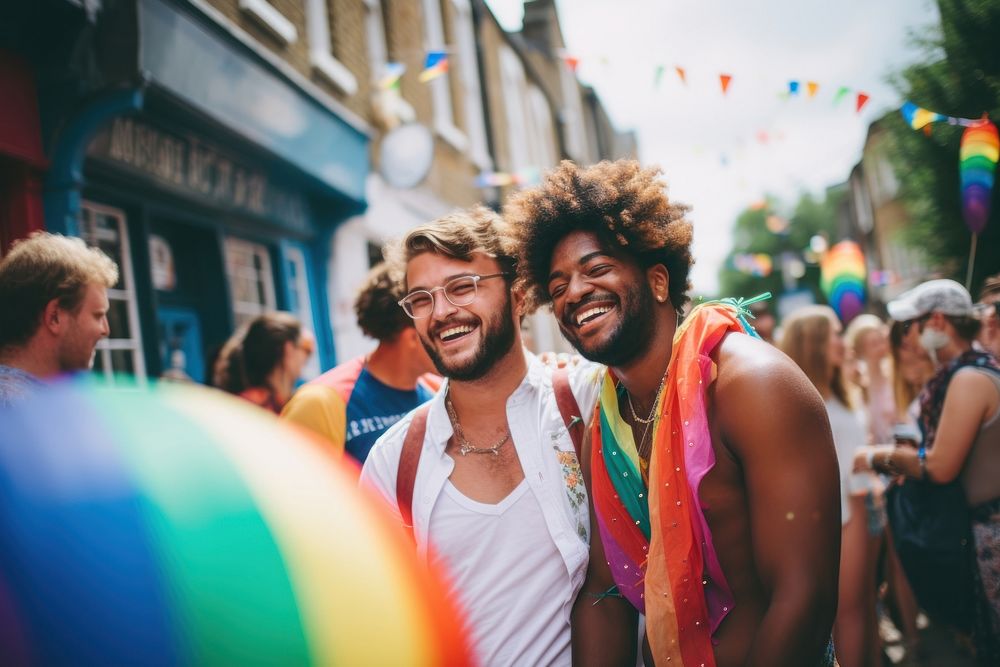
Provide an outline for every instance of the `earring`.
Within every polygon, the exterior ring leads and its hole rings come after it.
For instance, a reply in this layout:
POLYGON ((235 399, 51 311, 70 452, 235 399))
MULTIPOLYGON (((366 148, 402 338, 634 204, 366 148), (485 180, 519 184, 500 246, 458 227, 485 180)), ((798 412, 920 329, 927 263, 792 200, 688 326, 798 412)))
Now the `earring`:
POLYGON ((664 301, 664 296, 662 295, 657 295, 657 301, 661 303, 664 301))

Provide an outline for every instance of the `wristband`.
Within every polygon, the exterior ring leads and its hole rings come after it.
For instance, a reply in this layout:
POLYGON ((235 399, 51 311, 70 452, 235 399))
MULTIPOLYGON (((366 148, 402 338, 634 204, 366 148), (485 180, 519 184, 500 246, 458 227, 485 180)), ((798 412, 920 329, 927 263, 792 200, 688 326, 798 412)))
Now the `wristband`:
POLYGON ((922 443, 921 446, 918 448, 917 455, 921 473, 920 479, 926 479, 926 448, 922 443))
POLYGON ((874 455, 874 451, 870 448, 866 453, 865 458, 868 469, 874 471, 874 463, 873 459, 874 455))

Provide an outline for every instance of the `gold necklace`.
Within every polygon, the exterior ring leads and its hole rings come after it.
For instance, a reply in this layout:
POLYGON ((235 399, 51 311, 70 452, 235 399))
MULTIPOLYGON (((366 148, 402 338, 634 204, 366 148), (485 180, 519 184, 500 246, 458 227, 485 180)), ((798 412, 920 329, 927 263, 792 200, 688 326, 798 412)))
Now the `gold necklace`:
MULTIPOLYGON (((641 459, 645 459, 649 453, 644 448, 650 425, 655 421, 656 415, 656 411, 665 382, 669 375, 669 365, 662 378, 659 386, 655 395, 652 407, 647 418, 643 419, 638 416, 635 411, 631 401, 631 396, 626 388, 626 392, 628 405, 632 415, 636 422, 641 423, 645 425, 642 436, 636 447, 637 452, 641 459)), ((652 444, 652 440, 650 440, 650 449, 652 444)))
POLYGON ((453 427, 454 432, 459 445, 459 452, 463 457, 470 453, 481 454, 491 454, 495 457, 498 457, 500 448, 509 440, 510 436, 509 429, 505 434, 496 444, 491 447, 478 447, 469 442, 466 438, 463 430, 459 422, 452 402, 449 395, 446 395, 445 402, 448 415, 453 427))

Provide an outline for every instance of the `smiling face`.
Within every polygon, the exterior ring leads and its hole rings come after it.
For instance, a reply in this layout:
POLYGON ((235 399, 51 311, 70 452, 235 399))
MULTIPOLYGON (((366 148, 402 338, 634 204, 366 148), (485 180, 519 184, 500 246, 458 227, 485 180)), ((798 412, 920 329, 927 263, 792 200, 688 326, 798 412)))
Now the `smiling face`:
POLYGON ((624 366, 645 354, 654 338, 656 327, 654 313, 656 302, 645 272, 632 261, 609 251, 594 232, 576 230, 563 238, 554 248, 547 290, 552 299, 554 314, 564 335, 584 358, 613 367, 624 366))
MULTIPOLYGON (((413 320, 415 328, 423 345, 438 371, 443 376, 461 381, 472 381, 482 378, 506 355, 513 350, 517 341, 517 328, 513 301, 507 281, 501 277, 479 281, 476 298, 468 305, 456 306, 449 301, 441 290, 435 291, 433 309, 430 316, 413 320)), ((498 273, 503 270, 496 260, 482 253, 474 253, 471 263, 431 252, 423 252, 407 262, 406 281, 408 292, 434 289, 458 277, 476 275, 485 276, 498 273)))

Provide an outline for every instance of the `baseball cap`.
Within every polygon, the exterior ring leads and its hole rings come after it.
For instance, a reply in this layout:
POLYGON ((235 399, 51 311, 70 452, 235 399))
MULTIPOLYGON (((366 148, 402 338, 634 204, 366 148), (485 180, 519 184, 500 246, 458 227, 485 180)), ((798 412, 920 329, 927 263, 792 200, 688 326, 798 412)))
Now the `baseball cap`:
POLYGON ((955 281, 946 279, 939 279, 925 282, 906 292, 887 304, 888 313, 893 320, 900 321, 912 320, 932 312, 938 312, 952 316, 973 316, 973 306, 970 294, 962 285, 955 281))

